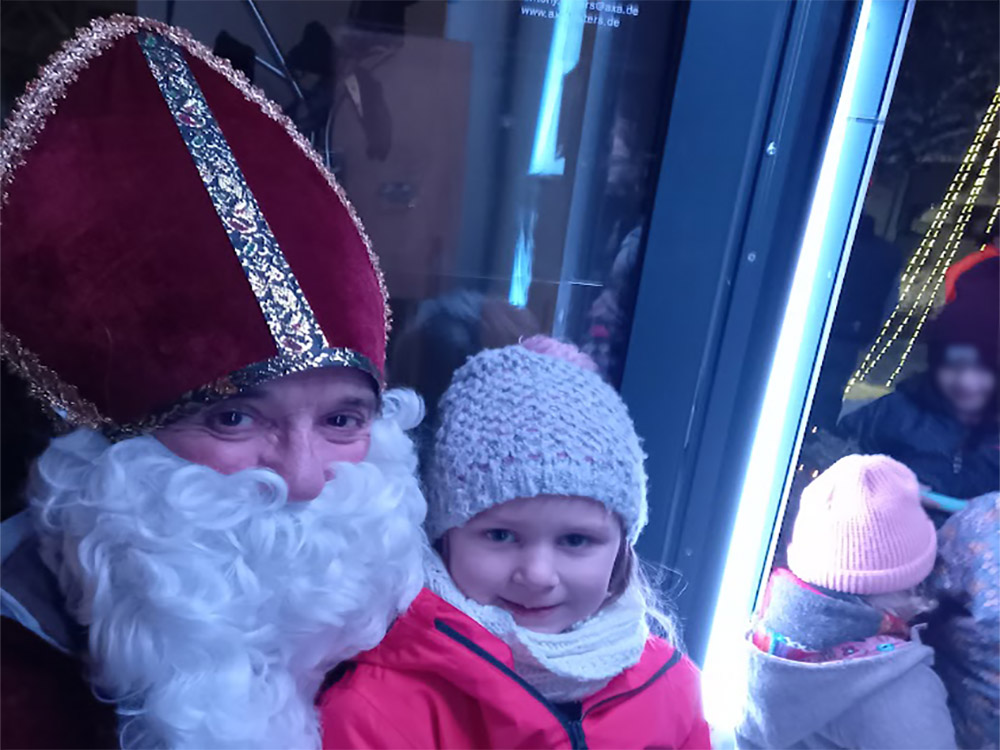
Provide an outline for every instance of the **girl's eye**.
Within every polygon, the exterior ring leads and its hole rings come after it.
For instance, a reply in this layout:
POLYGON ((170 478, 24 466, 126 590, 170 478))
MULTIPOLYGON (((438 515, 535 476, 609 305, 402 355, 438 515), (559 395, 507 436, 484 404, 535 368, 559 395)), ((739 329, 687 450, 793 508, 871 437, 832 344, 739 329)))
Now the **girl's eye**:
POLYGON ((253 418, 246 413, 235 410, 223 410, 214 413, 210 417, 210 421, 213 427, 224 429, 233 429, 249 427, 253 422, 253 418))
POLYGON ((346 414, 335 414, 327 418, 328 425, 339 429, 357 428, 362 425, 362 420, 358 417, 346 414))
POLYGON ((592 543, 593 540, 584 534, 574 533, 563 536, 562 541, 565 546, 573 548, 579 548, 587 546, 592 543))
POLYGON ((512 541, 514 537, 513 533, 511 531, 504 529, 491 529, 484 532, 485 537, 490 541, 497 543, 502 543, 512 541))

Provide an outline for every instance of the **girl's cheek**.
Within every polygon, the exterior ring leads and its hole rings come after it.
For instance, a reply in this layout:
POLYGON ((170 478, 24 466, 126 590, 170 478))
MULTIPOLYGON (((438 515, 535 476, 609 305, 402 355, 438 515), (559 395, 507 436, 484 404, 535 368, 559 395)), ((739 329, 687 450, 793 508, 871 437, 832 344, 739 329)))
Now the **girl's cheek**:
POLYGON ((448 568, 453 580, 465 596, 484 603, 489 603, 503 585, 505 572, 503 560, 482 545, 470 544, 468 539, 465 544, 452 545, 450 551, 448 568))

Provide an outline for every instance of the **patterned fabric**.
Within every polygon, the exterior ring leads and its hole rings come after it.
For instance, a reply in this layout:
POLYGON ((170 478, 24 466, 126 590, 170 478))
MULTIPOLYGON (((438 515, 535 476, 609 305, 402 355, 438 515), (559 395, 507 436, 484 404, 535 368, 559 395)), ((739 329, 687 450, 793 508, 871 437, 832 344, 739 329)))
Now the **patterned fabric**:
POLYGON ((928 639, 936 650, 936 668, 948 690, 959 746, 965 748, 1000 748, 1000 493, 991 493, 972 500, 966 509, 953 516, 939 531, 939 562, 929 582, 931 589, 941 602, 940 614, 930 624, 928 639))
POLYGON ((619 394, 598 375, 560 356, 538 353, 521 344, 479 353, 457 371, 439 406, 439 426, 426 476, 428 508, 427 531, 432 541, 491 507, 513 499, 550 494, 593 498, 621 517, 629 543, 635 542, 647 519, 645 457, 627 409, 619 394))
POLYGON ((778 657, 806 663, 825 663, 879 656, 910 645, 909 641, 899 637, 890 635, 879 635, 860 641, 847 642, 821 651, 810 650, 778 633, 762 628, 753 631, 752 640, 755 646, 761 650, 778 657))
POLYGON ((909 628, 907 623, 890 613, 876 610, 858 597, 828 593, 801 580, 788 570, 778 569, 772 574, 760 609, 755 618, 750 637, 755 647, 764 652, 780 658, 807 663, 823 663, 881 655, 907 645, 909 641, 909 628))

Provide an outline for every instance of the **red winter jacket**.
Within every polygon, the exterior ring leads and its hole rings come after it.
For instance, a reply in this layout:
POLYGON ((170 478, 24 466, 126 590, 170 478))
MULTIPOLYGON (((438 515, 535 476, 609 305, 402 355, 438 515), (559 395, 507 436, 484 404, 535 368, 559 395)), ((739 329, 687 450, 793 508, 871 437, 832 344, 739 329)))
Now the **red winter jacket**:
POLYGON ((324 748, 614 748, 618 750, 641 748, 710 748, 709 730, 701 712, 698 670, 686 657, 662 640, 651 637, 638 664, 614 678, 603 690, 579 703, 553 705, 514 673, 510 648, 463 613, 424 588, 407 613, 398 620, 380 645, 345 666, 338 680, 320 697, 324 748))

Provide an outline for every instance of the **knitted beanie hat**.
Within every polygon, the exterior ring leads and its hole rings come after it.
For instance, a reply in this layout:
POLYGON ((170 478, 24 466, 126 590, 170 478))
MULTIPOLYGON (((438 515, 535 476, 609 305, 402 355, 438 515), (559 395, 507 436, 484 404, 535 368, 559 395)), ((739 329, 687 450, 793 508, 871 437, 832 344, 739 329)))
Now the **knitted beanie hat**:
POLYGON ((839 460, 803 490, 799 511, 788 550, 788 564, 793 573, 806 582, 844 593, 868 595, 895 592, 913 587, 929 575, 934 565, 937 545, 934 526, 922 508, 917 477, 906 466, 884 455, 850 455, 839 460))
POLYGON ((1000 303, 1000 258, 991 256, 970 267, 954 281, 954 299, 943 307, 935 318, 930 321, 926 330, 929 363, 932 369, 939 367, 948 361, 948 352, 953 347, 962 347, 972 351, 981 365, 994 370, 1000 369, 998 358, 998 340, 1000 336, 1000 316, 996 315, 1000 303))
POLYGON ((427 532, 432 541, 489 508, 514 499, 544 495, 580 496, 597 500, 621 517, 628 540, 634 543, 647 520, 645 457, 626 406, 616 391, 598 375, 593 361, 574 347, 545 337, 533 337, 518 345, 484 351, 469 359, 456 373, 439 406, 439 426, 425 478, 428 503, 427 532))

